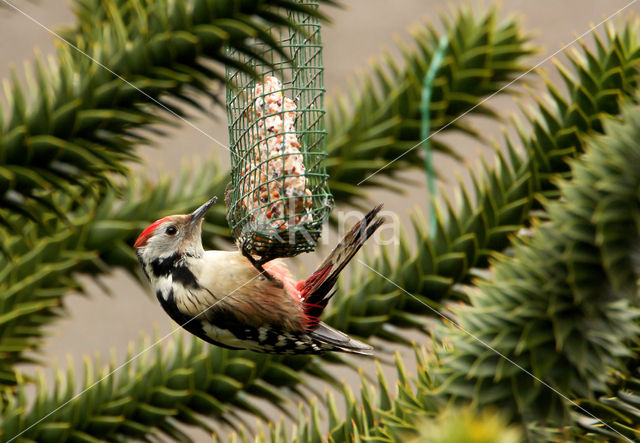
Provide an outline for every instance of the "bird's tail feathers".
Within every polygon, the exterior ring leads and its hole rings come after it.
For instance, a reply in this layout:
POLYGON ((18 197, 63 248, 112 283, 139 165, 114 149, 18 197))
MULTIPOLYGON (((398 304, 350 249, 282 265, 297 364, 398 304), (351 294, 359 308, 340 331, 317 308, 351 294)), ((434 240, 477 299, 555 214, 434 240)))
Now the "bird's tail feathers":
POLYGON ((306 314, 313 319, 319 317, 333 294, 331 291, 336 283, 339 274, 364 244, 382 224, 384 220, 377 216, 384 205, 380 204, 369 212, 364 218, 354 225, 351 229, 312 275, 297 285, 306 306, 306 314))
POLYGON ((356 340, 341 332, 329 326, 322 322, 319 322, 316 328, 309 333, 313 339, 322 344, 330 346, 335 350, 351 353, 371 356, 374 352, 374 347, 356 340))

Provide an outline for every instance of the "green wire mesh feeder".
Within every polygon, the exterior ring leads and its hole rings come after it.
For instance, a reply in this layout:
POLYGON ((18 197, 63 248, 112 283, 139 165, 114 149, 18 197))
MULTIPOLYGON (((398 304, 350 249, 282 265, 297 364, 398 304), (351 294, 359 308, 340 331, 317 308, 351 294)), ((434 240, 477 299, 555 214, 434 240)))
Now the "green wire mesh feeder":
MULTIPOLYGON (((231 153, 231 182, 227 194, 227 216, 232 233, 246 254, 258 256, 260 264, 276 257, 286 257, 313 250, 320 235, 322 226, 332 210, 333 200, 327 184, 326 161, 326 148, 323 99, 324 94, 321 29, 318 18, 302 12, 291 12, 289 19, 297 25, 297 29, 287 29, 280 33, 281 45, 289 58, 257 42, 251 42, 262 56, 264 62, 240 52, 232 53, 233 57, 257 72, 258 78, 240 70, 227 67, 227 108, 231 153)), ((318 8, 317 2, 300 1, 307 6, 318 8)))

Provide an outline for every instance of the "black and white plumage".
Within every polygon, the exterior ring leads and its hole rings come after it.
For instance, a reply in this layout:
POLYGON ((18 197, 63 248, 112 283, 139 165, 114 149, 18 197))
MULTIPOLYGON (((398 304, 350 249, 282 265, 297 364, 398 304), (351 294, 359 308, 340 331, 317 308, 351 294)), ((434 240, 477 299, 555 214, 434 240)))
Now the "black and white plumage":
POLYGON ((204 251, 201 240, 202 217, 216 199, 212 199, 191 214, 168 216, 154 222, 139 236, 134 246, 139 260, 157 298, 169 316, 188 331, 209 343, 233 349, 248 349, 259 352, 274 353, 319 353, 327 351, 338 351, 369 355, 373 352, 372 348, 325 324, 318 319, 330 298, 339 273, 383 221, 376 216, 382 207, 377 207, 347 233, 342 241, 309 278, 296 283, 283 261, 277 259, 263 265, 268 275, 262 273, 239 251, 204 251))

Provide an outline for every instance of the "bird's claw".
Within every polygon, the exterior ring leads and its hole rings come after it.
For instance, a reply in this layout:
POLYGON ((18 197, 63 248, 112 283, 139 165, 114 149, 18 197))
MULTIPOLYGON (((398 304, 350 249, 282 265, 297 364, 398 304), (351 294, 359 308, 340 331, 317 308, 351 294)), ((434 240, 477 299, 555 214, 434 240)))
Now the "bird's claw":
POLYGON ((268 279, 271 282, 281 289, 284 287, 282 282, 276 278, 263 267, 263 264, 270 260, 258 259, 257 261, 253 256, 248 250, 245 246, 246 244, 246 239, 242 244, 241 250, 243 255, 245 256, 258 272, 268 279))

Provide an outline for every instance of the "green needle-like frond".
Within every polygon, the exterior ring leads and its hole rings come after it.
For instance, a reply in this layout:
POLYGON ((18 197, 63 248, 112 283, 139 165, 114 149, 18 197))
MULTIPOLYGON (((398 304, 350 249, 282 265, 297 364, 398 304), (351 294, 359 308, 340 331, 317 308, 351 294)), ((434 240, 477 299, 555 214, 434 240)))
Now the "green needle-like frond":
MULTIPOLYGON (((120 266, 139 278, 137 258, 131 246, 137 234, 152 221, 169 213, 186 213, 214 195, 221 195, 227 182, 227 175, 221 172, 216 162, 208 161, 196 168, 186 166, 178 180, 164 179, 152 186, 147 179, 132 179, 107 190, 97 205, 95 200, 85 202, 87 212, 68 223, 61 223, 53 217, 52 230, 56 229, 57 235, 41 237, 35 224, 28 224, 20 234, 8 236, 6 253, 0 256, 0 287, 2 295, 0 299, 0 368, 0 385, 11 385, 15 383, 14 365, 25 361, 24 351, 39 349, 44 334, 42 328, 64 313, 63 297, 80 286, 74 275, 81 273, 96 276, 110 272, 120 266)), ((228 237, 228 231, 221 229, 225 222, 225 210, 219 205, 210 211, 203 226, 206 242, 209 247, 215 247, 219 237, 228 237)), ((59 198, 57 205, 67 207, 73 199, 59 198)))
MULTIPOLYGON (((131 246, 139 233, 152 221, 168 214, 188 212, 213 195, 222 196, 228 179, 217 163, 209 162, 200 167, 186 169, 182 175, 173 179, 164 178, 156 183, 130 176, 125 184, 114 178, 112 186, 100 194, 83 197, 81 208, 82 223, 60 223, 56 215, 48 216, 45 222, 39 224, 41 231, 62 232, 69 239, 59 251, 85 251, 92 259, 67 269, 66 279, 76 271, 98 276, 115 267, 121 267, 137 276, 138 264, 131 246)), ((527 53, 526 40, 519 37, 518 27, 512 22, 498 23, 494 11, 477 20, 471 20, 469 13, 458 12, 455 20, 446 26, 449 33, 466 37, 460 37, 466 51, 486 51, 487 38, 505 43, 499 52, 505 56, 510 63, 493 66, 497 61, 490 57, 482 60, 482 72, 487 72, 486 85, 468 91, 469 106, 479 103, 485 94, 494 93, 506 79, 517 75, 522 69, 514 62, 527 53)), ((340 189, 354 188, 364 172, 352 158, 360 149, 385 162, 390 158, 385 149, 371 151, 362 144, 355 144, 351 150, 337 142, 330 158, 336 163, 330 170, 334 185, 340 189)), ((388 82, 400 84, 410 78, 414 85, 411 94, 419 97, 419 69, 425 69, 433 51, 428 41, 438 41, 438 36, 426 27, 417 32, 421 43, 416 51, 406 51, 406 70, 398 72, 398 78, 388 82)), ((221 204, 211 210, 204 227, 206 247, 220 247, 219 238, 229 239, 227 224, 221 204)), ((111 2, 100 2, 102 6, 92 9, 87 6, 78 11, 82 24, 87 20, 98 20, 102 14, 134 14, 130 2, 124 2, 113 12, 111 2)), ((448 57, 445 79, 454 72, 462 72, 471 68, 466 57, 448 57)), ((41 340, 21 340, 22 345, 5 362, 9 368, 25 349, 36 349, 41 340)), ((55 206, 65 214, 77 210, 78 198, 57 198, 55 206)), ((391 108, 395 118, 407 117, 406 106, 412 102, 408 95, 391 108)), ((451 99, 435 95, 438 105, 433 109, 451 109, 451 119, 457 106, 451 99)), ((0 343, 14 340, 13 328, 0 330, 0 343)), ((378 72, 383 68, 378 66, 367 81, 371 85, 377 84, 378 72)), ((353 193, 338 193, 337 202, 349 202, 353 193)), ((35 310, 32 314, 40 322, 54 320, 54 316, 42 316, 35 310)), ((115 46, 99 52, 117 57, 118 51, 115 46)), ((353 316, 352 329, 363 335, 371 335, 371 332, 360 331, 353 316)), ((102 77, 105 73, 93 68, 86 74, 102 77)), ((370 119, 367 123, 370 130, 374 130, 379 121, 370 119)), ((113 85, 126 89, 126 85, 116 79, 111 79, 113 85)), ((23 302, 31 302, 30 292, 23 292, 23 302)), ((357 113, 342 115, 353 121, 359 118, 357 113)), ((143 32, 131 26, 132 38, 143 32)), ((151 20, 152 13, 134 20, 151 20)), ((74 63, 91 63, 79 57, 74 63)), ((71 39, 74 34, 70 31, 65 34, 71 39)), ((60 298, 66 293, 62 291, 56 294, 60 298)), ((39 289, 44 291, 49 289, 44 286, 39 289)), ((188 81, 182 86, 190 87, 188 81)), ((358 112, 369 112, 363 108, 358 112)), ((141 25, 142 30, 150 27, 141 25)), ((151 9, 160 7, 162 2, 151 9)), ((361 124, 361 129, 368 127, 361 124)), ((182 84, 176 80, 175 85, 182 84)))
MULTIPOLYGON (((327 126, 330 175, 330 187, 336 199, 352 201, 363 197, 364 187, 385 186, 379 179, 393 175, 398 171, 421 166, 421 116, 420 107, 423 81, 439 42, 441 33, 436 31, 432 24, 425 24, 416 27, 412 33, 413 45, 402 46, 402 62, 396 62, 389 54, 374 63, 369 75, 361 74, 357 79, 358 86, 353 85, 348 94, 338 96, 329 108, 327 126), (382 167, 380 174, 368 178, 382 167)), ((430 123, 432 131, 456 130, 481 138, 480 134, 468 124, 466 119, 457 119, 463 114, 496 116, 482 103, 484 98, 497 93, 511 80, 526 69, 520 61, 533 52, 517 21, 511 18, 500 22, 496 8, 477 16, 469 9, 459 9, 451 19, 443 16, 444 32, 450 39, 443 62, 433 82, 430 123)), ((463 154, 436 138, 430 140, 432 148, 457 158, 463 154)))
POLYGON ((216 99, 214 87, 223 85, 223 71, 211 65, 216 62, 240 65, 227 55, 227 46, 251 52, 244 43, 248 37, 258 38, 267 45, 280 49, 271 36, 269 29, 291 25, 286 12, 301 9, 313 14, 318 12, 293 0, 272 1, 193 0, 141 2, 137 0, 115 0, 101 1, 86 0, 77 2, 78 28, 63 33, 68 43, 58 42, 57 61, 47 65, 39 56, 34 69, 27 69, 27 89, 23 88, 15 75, 6 90, 7 108, 0 111, 0 207, 0 223, 9 224, 11 214, 19 214, 41 222, 42 214, 56 209, 52 193, 69 192, 74 184, 89 189, 104 185, 113 174, 125 174, 128 161, 137 160, 135 146, 148 141, 143 129, 152 130, 151 124, 169 121, 171 114, 185 115, 186 107, 198 106, 193 94, 206 94, 216 99))
POLYGON ((0 352, 0 387, 4 385, 12 385, 16 383, 15 365, 29 361, 24 352, 39 346, 44 334, 42 327, 60 315, 63 296, 74 290, 81 289, 79 284, 71 277, 73 270, 95 259, 95 255, 88 251, 69 249, 65 248, 72 238, 72 231, 61 232, 54 236, 39 238, 32 232, 25 232, 24 237, 12 236, 8 238, 8 254, 0 255, 0 352))
POLYGON ((443 443, 486 442, 510 443, 521 440, 521 431, 511 424, 497 410, 487 409, 478 412, 470 407, 455 407, 436 400, 433 394, 433 383, 428 374, 429 368, 426 363, 430 358, 422 350, 417 355, 417 378, 412 379, 400 357, 396 355, 397 379, 392 387, 379 366, 375 386, 363 377, 359 395, 354 395, 350 387, 344 386, 339 394, 328 393, 324 402, 312 401, 308 413, 301 408, 298 419, 289 433, 289 426, 283 422, 270 425, 267 433, 261 426, 255 440, 250 440, 244 427, 230 435, 229 440, 234 443, 246 443, 250 441, 279 443, 290 442, 330 441, 336 443, 359 441, 390 443, 399 441, 443 443), (338 402, 344 402, 344 408, 337 408, 336 395, 342 397, 338 402), (328 419, 323 419, 322 410, 327 410, 328 419))
POLYGON ((483 405, 491 403, 512 412, 525 422, 564 425, 569 422, 570 403, 563 397, 592 399, 606 392, 611 370, 625 372, 626 360, 631 354, 630 344, 640 338, 637 282, 639 274, 634 258, 640 239, 640 148, 640 107, 628 105, 623 110, 622 121, 605 120, 604 134, 589 142, 586 154, 571 163, 571 179, 559 181, 560 200, 544 203, 550 220, 535 223, 532 238, 517 240, 512 257, 498 257, 487 280, 482 279, 470 293, 471 305, 452 307, 455 317, 465 331, 452 327, 443 330, 451 349, 442 356, 443 364, 438 370, 443 393, 483 405), (543 386, 538 379, 551 386, 543 386), (499 353, 513 361, 508 362, 499 353))
POLYGON ((424 315, 433 316, 431 308, 438 308, 444 300, 466 300, 466 295, 457 290, 458 285, 469 282, 476 268, 486 267, 491 256, 509 246, 509 236, 527 224, 532 209, 539 207, 536 199, 543 195, 550 199, 557 197, 553 178, 568 173, 565 159, 583 153, 587 135, 601 131, 603 118, 607 115, 618 115, 621 101, 637 88, 637 67, 640 62, 640 27, 637 20, 630 20, 620 32, 608 27, 606 42, 594 37, 596 49, 581 48, 582 54, 570 57, 575 73, 557 62, 556 67, 566 81, 568 92, 563 95, 547 80, 548 101, 539 100, 537 112, 531 116, 532 132, 520 131, 520 143, 526 148, 523 156, 513 142, 507 139, 504 151, 497 151, 494 166, 482 162, 481 173, 473 175, 472 189, 467 190, 462 183, 458 184, 458 203, 454 204, 445 198, 437 204, 437 223, 433 236, 429 233, 424 219, 416 216, 414 223, 416 237, 415 248, 402 237, 396 250, 384 246, 379 256, 367 264, 415 297, 411 297, 376 273, 365 269, 353 279, 347 293, 335 298, 331 310, 326 317, 338 328, 363 336, 376 335, 394 341, 403 341, 402 336, 393 326, 424 328, 424 315), (594 103, 593 107, 580 105, 587 98, 594 103), (577 114, 585 116, 584 123, 577 124, 577 114))
POLYGON ((640 439, 640 379, 638 375, 639 363, 637 348, 633 347, 634 355, 627 363, 627 371, 615 373, 611 380, 610 392, 595 399, 583 399, 578 403, 590 412, 590 416, 582 410, 574 409, 576 426, 573 430, 576 436, 587 434, 588 441, 601 441, 621 438, 619 432, 632 441, 640 439), (604 425, 600 420, 604 420, 608 426, 604 425))
POLYGON ((174 340, 167 337, 146 338, 140 345, 131 348, 124 362, 118 365, 113 358, 106 368, 98 361, 85 360, 85 369, 80 389, 75 388, 76 378, 73 369, 58 372, 54 390, 48 389, 41 373, 36 386, 38 394, 33 405, 28 402, 24 384, 19 383, 16 396, 10 396, 0 408, 0 439, 5 441, 18 436, 23 441, 62 441, 71 440, 90 441, 148 439, 161 435, 181 441, 189 440, 178 425, 183 424, 196 425, 206 430, 211 430, 205 418, 213 418, 232 427, 242 424, 241 411, 265 418, 265 413, 254 404, 259 399, 268 400, 273 406, 280 407, 289 399, 282 391, 288 388, 302 399, 310 395, 301 389, 305 378, 318 377, 333 383, 332 377, 318 359, 306 356, 275 357, 248 352, 231 351, 205 343, 192 336, 184 340, 180 332, 174 340))
MULTIPOLYGON (((390 387, 381 367, 377 367, 375 387, 362 375, 359 397, 355 395, 349 386, 342 386, 339 396, 344 404, 344 408, 338 408, 336 401, 336 394, 328 392, 324 403, 325 407, 321 407, 317 399, 312 400, 308 412, 301 407, 297 421, 291 433, 284 421, 271 426, 267 434, 261 428, 257 438, 258 442, 269 441, 275 443, 321 441, 328 440, 337 443, 357 441, 393 442, 403 438, 415 438, 418 434, 416 423, 433 414, 437 409, 429 395, 430 389, 428 376, 413 383, 402 359, 396 355, 397 379, 395 385, 390 387), (324 421, 321 413, 325 409, 328 416, 324 421)), ((247 443, 249 441, 242 427, 238 433, 232 433, 229 441, 247 443)), ((418 359, 419 366, 423 365, 423 357, 420 352, 418 359)))

